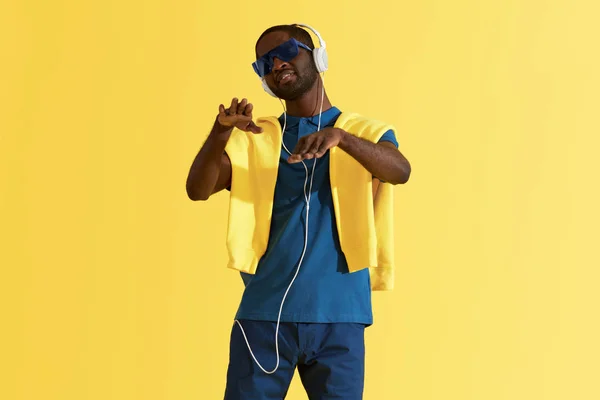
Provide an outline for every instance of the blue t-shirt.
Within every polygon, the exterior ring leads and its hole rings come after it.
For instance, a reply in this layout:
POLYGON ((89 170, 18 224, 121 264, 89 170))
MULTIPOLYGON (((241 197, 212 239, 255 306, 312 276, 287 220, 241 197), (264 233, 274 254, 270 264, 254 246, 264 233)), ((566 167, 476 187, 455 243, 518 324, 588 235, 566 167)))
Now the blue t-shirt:
MULTIPOLYGON (((345 257, 340 246, 336 224, 329 177, 329 151, 322 157, 316 160, 309 213, 308 245, 297 276, 286 297, 281 316, 281 322, 316 323, 350 322, 370 325, 373 321, 369 270, 365 269, 349 274, 345 257)), ((296 272, 303 251, 305 238, 306 201, 304 195, 306 172, 302 163, 291 164, 287 162, 289 155, 282 146, 275 190, 271 227, 267 250, 260 260, 255 275, 241 273, 245 288, 235 319, 277 321, 281 303, 286 291, 296 272)), ((288 116, 283 139, 288 150, 292 152, 300 138, 317 131, 319 115, 304 118, 288 116)), ((334 125, 342 111, 334 107, 321 114, 321 128, 334 125)), ((399 146, 391 129, 379 141, 389 141, 399 146)), ((307 186, 308 191, 314 160, 305 160, 309 175, 307 186)), ((284 119, 282 115, 279 120, 283 128, 284 119)))

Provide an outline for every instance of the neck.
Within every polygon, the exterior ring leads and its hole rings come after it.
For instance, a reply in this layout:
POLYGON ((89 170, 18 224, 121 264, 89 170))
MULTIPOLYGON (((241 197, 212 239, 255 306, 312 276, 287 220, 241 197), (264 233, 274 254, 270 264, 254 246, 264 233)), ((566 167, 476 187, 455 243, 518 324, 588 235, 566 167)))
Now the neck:
POLYGON ((319 76, 312 88, 300 97, 294 100, 290 100, 286 101, 286 111, 288 115, 298 117, 311 117, 319 114, 321 110, 321 100, 323 100, 322 112, 331 109, 332 105, 326 93, 322 87, 323 83, 321 77, 319 76), (323 99, 321 99, 321 95, 323 92, 323 99))

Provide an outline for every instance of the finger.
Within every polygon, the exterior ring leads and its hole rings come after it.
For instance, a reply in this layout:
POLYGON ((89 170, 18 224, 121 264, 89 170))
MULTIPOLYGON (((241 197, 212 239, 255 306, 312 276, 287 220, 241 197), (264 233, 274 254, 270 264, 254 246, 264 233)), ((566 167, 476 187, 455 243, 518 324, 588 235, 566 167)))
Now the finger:
POLYGON ((300 162, 307 158, 309 158, 307 154, 306 154, 308 150, 312 145, 315 140, 315 135, 310 135, 304 137, 299 140, 292 154, 288 159, 288 163, 295 163, 300 162))
POLYGON ((228 118, 227 113, 227 111, 222 103, 219 107, 219 112, 218 117, 221 122, 226 119, 228 118))
POLYGON ((254 133, 262 133, 263 131, 263 129, 255 124, 252 120, 249 125, 249 129, 254 133))
POLYGON ((248 103, 245 108, 244 113, 244 114, 248 116, 252 116, 253 106, 253 104, 252 103, 248 103))
POLYGON ((241 102, 238 105, 237 110, 237 114, 243 114, 247 104, 247 99, 245 98, 243 98, 241 102))
POLYGON ((329 147, 321 147, 318 152, 315 154, 315 158, 320 158, 324 156, 329 149, 329 147))
POLYGON ((231 104, 231 105, 229 109, 229 115, 233 115, 237 113, 238 100, 237 98, 233 98, 231 104))
POLYGON ((315 157, 318 158, 319 158, 325 155, 325 153, 332 147, 332 142, 328 141, 324 141, 321 145, 318 151, 316 152, 315 157))
POLYGON ((296 163, 301 162, 305 159, 311 158, 306 154, 292 154, 292 155, 288 157, 288 163, 296 163))
POLYGON ((315 139, 315 135, 310 135, 304 137, 300 139, 294 151, 293 150, 293 154, 301 155, 305 154, 312 145, 315 139))
POLYGON ((219 113, 217 117, 218 122, 223 126, 231 126, 233 121, 232 120, 230 116, 228 116, 227 111, 222 103, 221 105, 220 103, 219 109, 219 113))
POLYGON ((300 139, 299 139, 296 145, 292 151, 290 156, 288 158, 288 162, 291 163, 296 163, 301 161, 302 157, 299 153, 300 149, 304 146, 304 142, 306 141, 307 136, 300 139))
POLYGON ((296 145, 292 151, 292 155, 294 154, 298 154, 298 153, 300 149, 303 145, 303 144, 306 139, 306 137, 303 137, 299 139, 296 145))
POLYGON ((302 158, 303 159, 307 159, 312 158, 312 154, 310 154, 310 150, 317 144, 319 140, 318 136, 311 135, 306 140, 304 145, 299 152, 299 154, 302 158))
POLYGON ((309 150, 307 150, 305 157, 310 159, 311 158, 315 157, 321 146, 324 141, 323 137, 318 137, 313 143, 309 150))
POLYGON ((289 158, 288 156, 288 163, 293 164, 293 163, 297 163, 301 161, 302 161, 302 156, 296 154, 292 154, 289 158))

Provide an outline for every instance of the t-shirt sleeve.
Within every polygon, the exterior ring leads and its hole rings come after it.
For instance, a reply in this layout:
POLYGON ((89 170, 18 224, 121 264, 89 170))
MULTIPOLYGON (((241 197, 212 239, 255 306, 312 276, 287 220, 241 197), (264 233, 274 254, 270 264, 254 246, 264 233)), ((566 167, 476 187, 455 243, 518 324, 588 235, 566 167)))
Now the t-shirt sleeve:
POLYGON ((397 148, 399 147, 399 143, 398 143, 394 133, 392 130, 387 130, 379 140, 378 143, 385 141, 387 141, 393 143, 397 148))
MULTIPOLYGON (((379 140, 378 143, 380 143, 385 141, 393 143, 397 148, 399 147, 399 143, 398 143, 394 133, 392 130, 387 130, 382 136, 379 140)), ((381 182, 385 183, 385 181, 380 179, 381 182)))

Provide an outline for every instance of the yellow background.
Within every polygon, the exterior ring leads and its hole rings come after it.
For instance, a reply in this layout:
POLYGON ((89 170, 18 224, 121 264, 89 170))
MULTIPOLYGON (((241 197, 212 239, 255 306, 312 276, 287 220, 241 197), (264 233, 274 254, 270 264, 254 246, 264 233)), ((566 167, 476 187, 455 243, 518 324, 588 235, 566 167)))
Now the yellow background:
MULTIPOLYGON (((228 194, 223 192, 204 203, 189 201, 184 190, 188 168, 212 125, 219 103, 247 96, 255 105, 256 115, 280 114, 280 103, 263 92, 251 68, 255 40, 266 27, 280 23, 305 22, 318 28, 327 41, 331 68, 325 76, 326 88, 334 105, 395 124, 402 149, 414 167, 410 183, 397 187, 397 278, 395 291, 374 295, 375 325, 369 329, 365 400, 590 400, 600 398, 598 203, 599 94, 598 7, 594 1, 441 1, 260 2, 138 1, 9 1, 0 8, 0 224, 1 305, 0 398, 8 400, 134 399, 151 400, 220 399, 223 393, 232 321, 243 287, 238 273, 226 269, 225 236, 228 194)), ((296 375, 288 399, 306 398, 296 375)))

